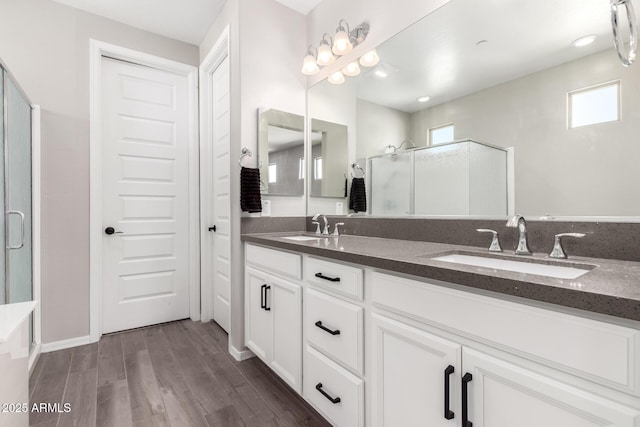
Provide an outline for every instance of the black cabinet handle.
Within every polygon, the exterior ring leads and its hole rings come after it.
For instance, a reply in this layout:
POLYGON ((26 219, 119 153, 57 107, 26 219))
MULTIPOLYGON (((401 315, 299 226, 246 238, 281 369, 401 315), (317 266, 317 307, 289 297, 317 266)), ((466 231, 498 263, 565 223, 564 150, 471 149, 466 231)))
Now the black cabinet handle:
POLYGON ((341 402, 341 398, 339 397, 334 398, 332 397, 321 388, 323 387, 322 383, 318 383, 315 387, 321 394, 334 404, 340 403, 341 402))
POLYGON ((444 418, 448 420, 453 419, 455 415, 453 411, 450 410, 450 376, 454 371, 454 366, 448 365, 444 372, 444 418))
POLYGON ((340 335, 340 330, 332 330, 324 326, 323 325, 321 321, 317 321, 315 324, 315 326, 327 332, 332 335, 340 335))
POLYGON ((268 299, 267 292, 267 291, 271 289, 271 286, 265 285, 265 289, 264 293, 265 297, 264 309, 267 311, 271 311, 271 307, 267 306, 268 299))
POLYGON ((261 287, 261 309, 265 309, 266 307, 265 296, 266 298, 266 284, 263 284, 261 287))
POLYGON ((317 273, 316 272, 315 277, 323 279, 328 281, 335 282, 340 282, 340 277, 330 277, 326 276, 321 273, 317 273))
POLYGON ((466 373, 462 378, 462 427, 471 427, 473 426, 472 422, 468 420, 468 383, 472 381, 472 373, 466 373))

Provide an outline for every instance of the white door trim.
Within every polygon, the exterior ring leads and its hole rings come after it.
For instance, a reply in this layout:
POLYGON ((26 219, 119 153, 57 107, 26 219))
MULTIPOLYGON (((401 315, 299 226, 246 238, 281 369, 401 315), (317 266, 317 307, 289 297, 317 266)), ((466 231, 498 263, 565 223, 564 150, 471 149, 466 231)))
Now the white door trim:
POLYGON ((200 268, 199 233, 199 198, 198 113, 197 67, 192 66, 130 49, 91 39, 90 44, 90 335, 92 343, 98 341, 101 335, 102 301, 102 190, 102 122, 102 57, 105 56, 178 74, 188 78, 189 113, 189 169, 189 272, 190 316, 192 320, 200 320, 200 278, 198 273, 200 268))
POLYGON ((33 292, 32 299, 39 302, 34 310, 33 325, 33 338, 34 346, 31 350, 29 361, 29 371, 31 373, 40 354, 41 350, 41 314, 42 310, 41 283, 41 109, 39 105, 32 105, 31 122, 32 120, 32 232, 33 292))
MULTIPOLYGON (((212 155, 213 121, 210 114, 213 108, 212 92, 210 83, 212 75, 229 54, 229 26, 227 25, 214 45, 202 62, 199 69, 200 85, 199 91, 200 95, 200 157, 201 183, 200 190, 201 210, 200 215, 201 221, 200 228, 201 256, 203 260, 213 260, 214 256, 209 243, 208 227, 212 220, 210 209, 213 189, 209 187, 212 180, 213 172, 209 166, 209 160, 212 155)), ((213 319, 211 263, 201 263, 201 319, 204 323, 213 319)))

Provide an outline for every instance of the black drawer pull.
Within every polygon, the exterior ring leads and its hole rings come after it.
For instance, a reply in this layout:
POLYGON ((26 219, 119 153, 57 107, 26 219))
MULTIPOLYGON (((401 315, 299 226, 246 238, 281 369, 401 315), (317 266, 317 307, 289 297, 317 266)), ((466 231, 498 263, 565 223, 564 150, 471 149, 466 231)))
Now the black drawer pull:
POLYGON ((271 311, 271 307, 269 306, 267 306, 268 299, 267 295, 267 291, 271 289, 271 286, 265 285, 265 289, 264 293, 265 297, 264 308, 266 311, 271 311))
POLYGON ((263 284, 261 287, 261 309, 265 309, 266 307, 265 296, 266 298, 266 284, 263 284))
POLYGON ((472 381, 472 373, 466 373, 462 378, 462 427, 471 427, 473 426, 472 422, 468 420, 468 383, 472 381))
POLYGON ((455 414, 450 408, 450 377, 453 372, 454 374, 454 366, 448 365, 444 372, 444 419, 450 420, 454 418, 455 414))
POLYGON ((326 276, 321 273, 317 273, 316 272, 315 277, 323 279, 328 281, 335 282, 340 282, 340 277, 330 277, 326 276))
POLYGON ((340 330, 332 330, 324 326, 323 325, 321 321, 317 321, 315 324, 315 326, 327 332, 332 335, 340 335, 340 330))
POLYGON ((334 404, 340 403, 341 402, 341 398, 339 397, 334 398, 332 397, 321 388, 323 387, 322 383, 318 383, 315 387, 321 394, 334 404))

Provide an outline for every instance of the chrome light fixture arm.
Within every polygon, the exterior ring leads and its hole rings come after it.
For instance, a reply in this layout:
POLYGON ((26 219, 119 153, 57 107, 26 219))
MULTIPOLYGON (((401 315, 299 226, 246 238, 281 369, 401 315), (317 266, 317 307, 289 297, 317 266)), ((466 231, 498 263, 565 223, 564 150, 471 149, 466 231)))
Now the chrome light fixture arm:
POLYGON ((633 5, 632 0, 611 0, 611 21, 615 48, 621 61, 624 66, 629 66, 635 61, 638 47, 638 26, 635 11, 633 5), (619 8, 625 6, 626 12, 629 27, 629 50, 627 51, 620 27, 619 20, 619 8))

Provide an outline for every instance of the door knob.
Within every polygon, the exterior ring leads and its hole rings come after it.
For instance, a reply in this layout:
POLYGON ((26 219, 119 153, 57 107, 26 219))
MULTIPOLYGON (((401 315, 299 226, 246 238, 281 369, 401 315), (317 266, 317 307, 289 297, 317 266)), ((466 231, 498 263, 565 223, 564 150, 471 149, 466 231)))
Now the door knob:
POLYGON ((106 233, 104 234, 110 235, 117 234, 121 234, 123 233, 119 231, 115 231, 115 230, 113 227, 109 226, 110 227, 106 227, 104 231, 106 233))
POLYGON ((208 228, 208 231, 212 232, 216 232, 216 227, 215 225, 213 226, 208 228))

